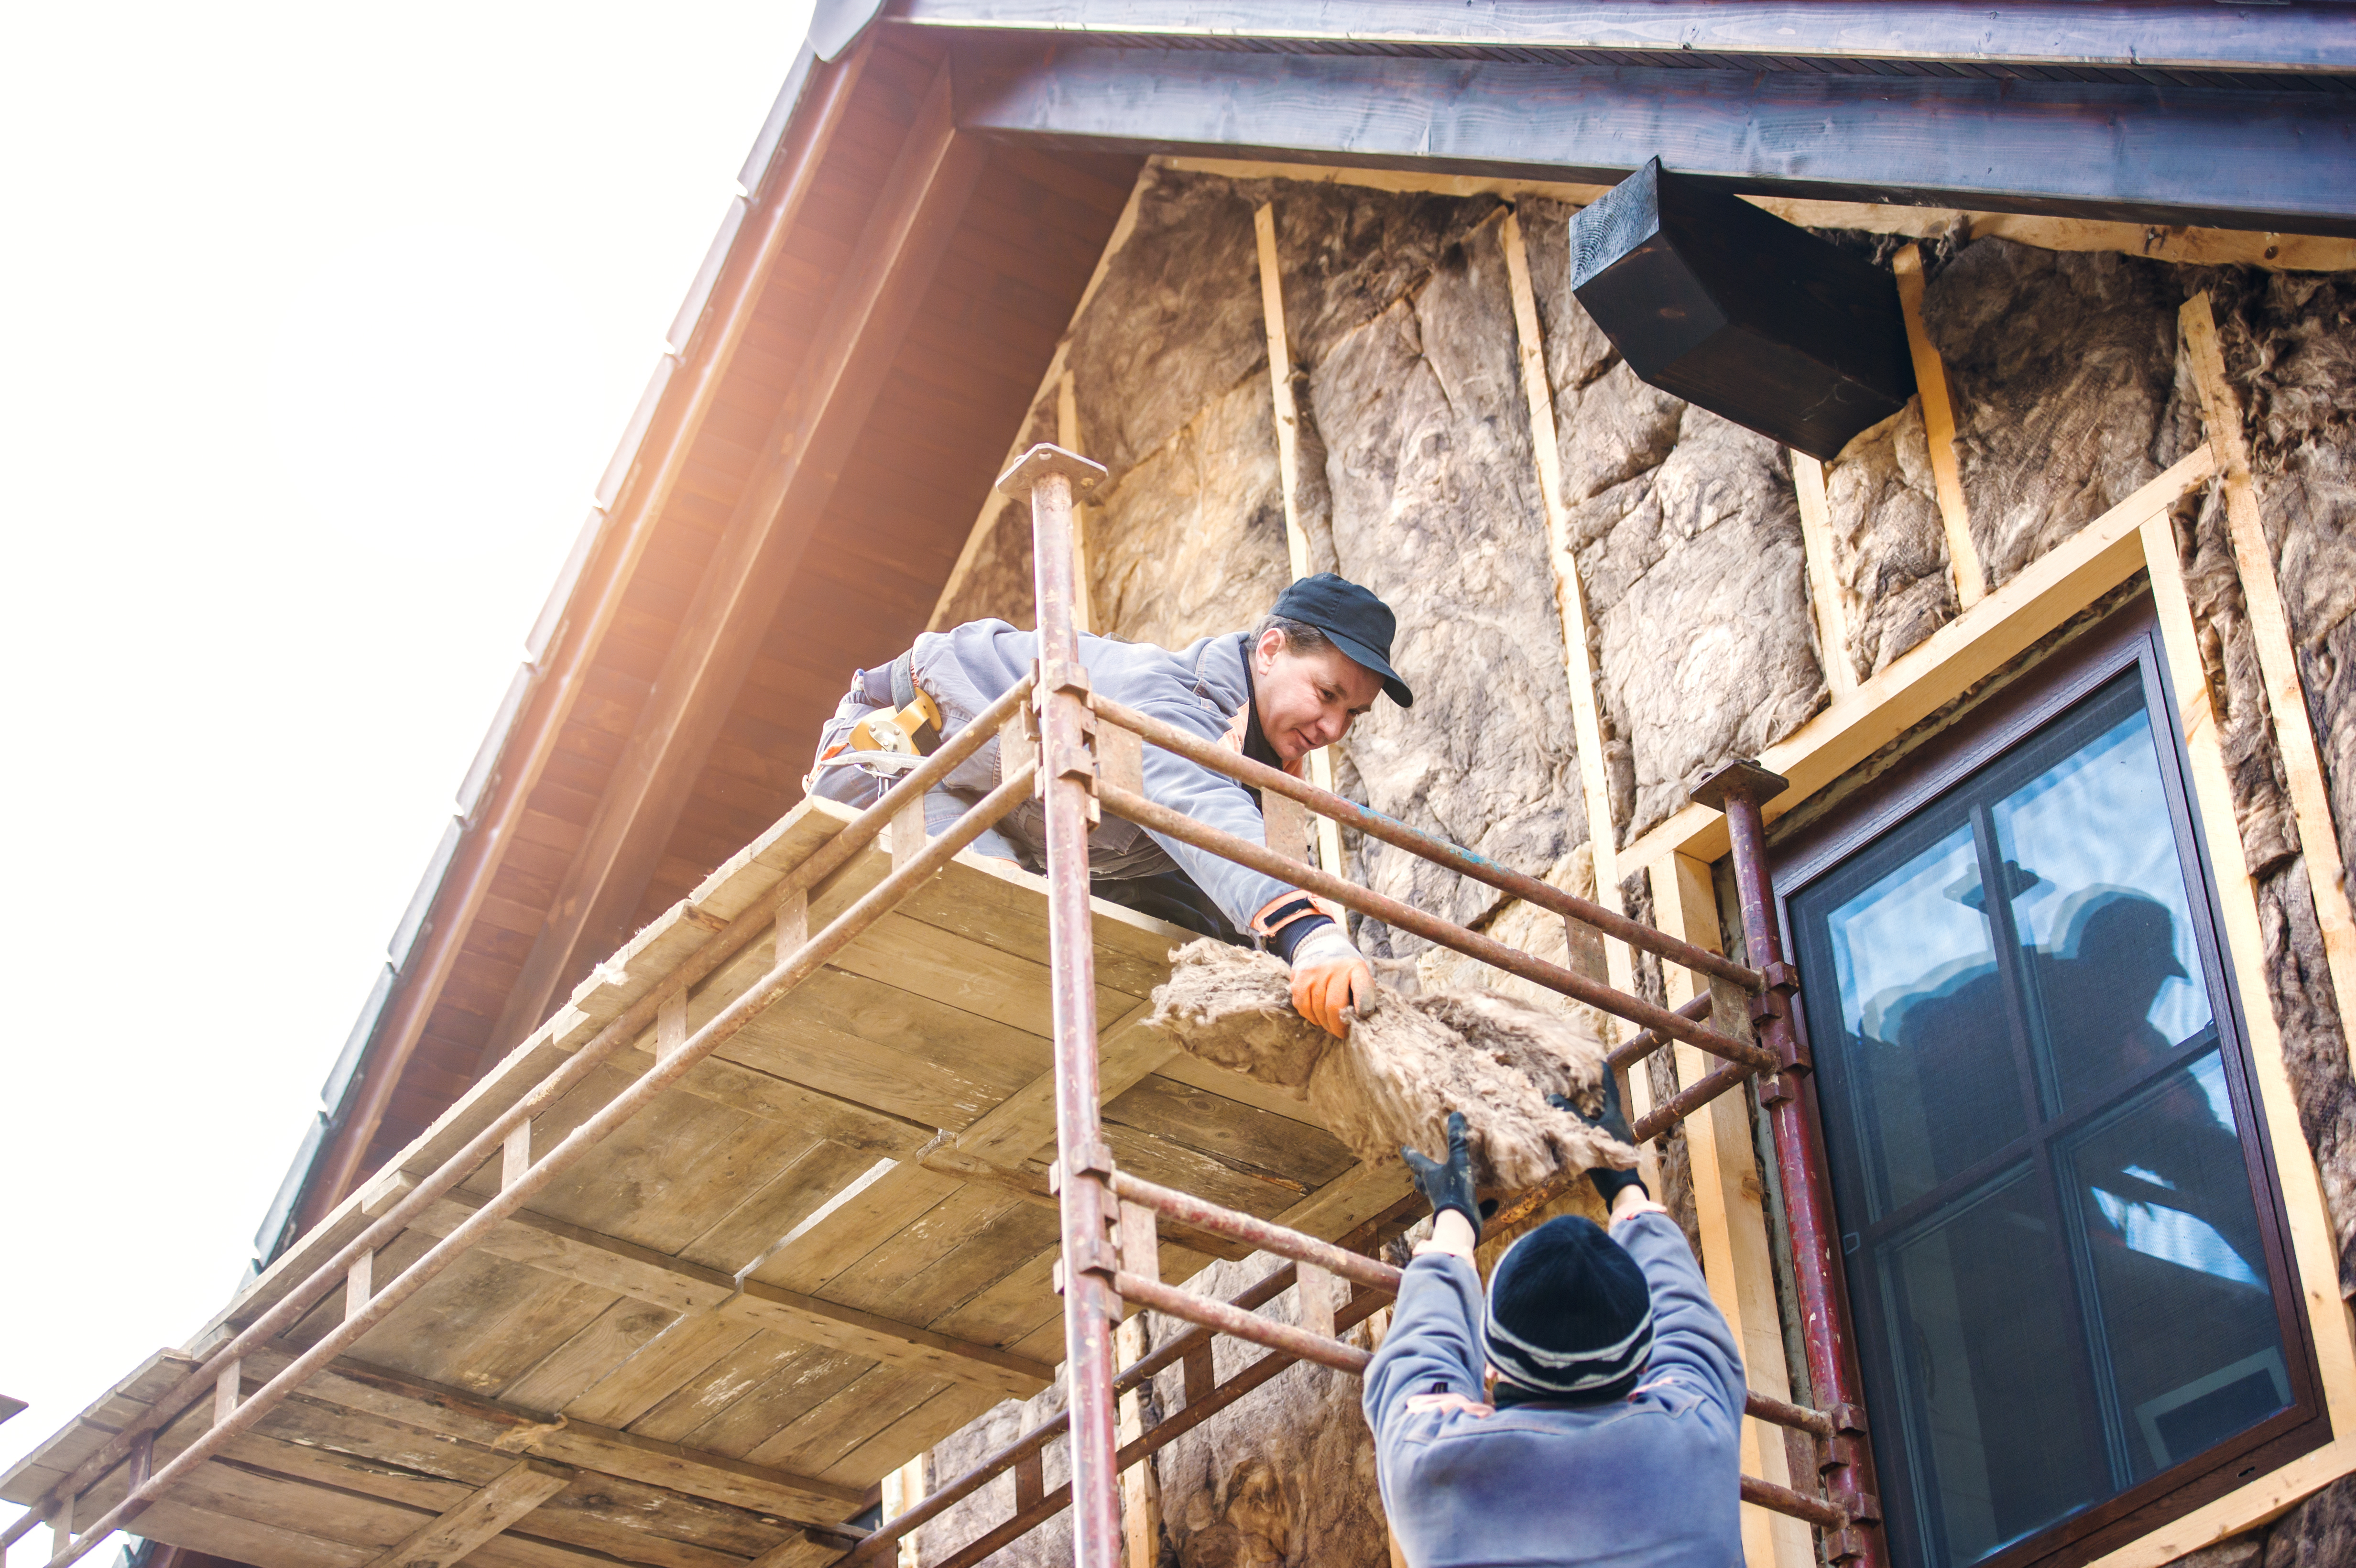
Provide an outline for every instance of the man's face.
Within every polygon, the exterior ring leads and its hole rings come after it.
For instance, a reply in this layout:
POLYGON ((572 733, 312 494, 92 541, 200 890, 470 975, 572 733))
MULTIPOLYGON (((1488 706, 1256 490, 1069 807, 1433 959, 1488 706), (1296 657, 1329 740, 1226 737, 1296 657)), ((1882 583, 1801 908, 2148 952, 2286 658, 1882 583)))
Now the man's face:
POLYGON ((1344 737, 1355 717, 1367 711, 1383 688, 1380 677, 1330 645, 1307 654, 1287 648, 1282 632, 1272 629, 1263 635, 1254 648, 1254 686, 1260 725, 1275 752, 1288 764, 1344 737))

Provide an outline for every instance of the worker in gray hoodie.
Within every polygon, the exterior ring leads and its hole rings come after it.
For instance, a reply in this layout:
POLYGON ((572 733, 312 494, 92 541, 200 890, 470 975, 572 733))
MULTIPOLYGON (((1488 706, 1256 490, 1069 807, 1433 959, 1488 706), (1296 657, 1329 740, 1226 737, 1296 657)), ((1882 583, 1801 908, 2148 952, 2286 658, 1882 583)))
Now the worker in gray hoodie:
MULTIPOLYGON (((1389 663, 1396 617, 1376 594, 1331 572, 1295 581, 1256 629, 1203 638, 1179 650, 1083 635, 1078 650, 1096 692, 1296 776, 1312 751, 1341 740, 1381 694, 1408 708, 1413 694, 1389 663)), ((1341 911, 1281 880, 1108 815, 1089 837, 1092 892, 1205 934, 1264 946, 1291 966, 1291 1001, 1303 1015, 1339 1037, 1372 986, 1371 967, 1351 941, 1341 911)), ((1037 657, 1037 636, 1001 620, 981 620, 924 636, 886 667, 860 671, 822 734, 808 792, 862 809, 879 799, 891 783, 1015 685, 1037 657)), ((1258 795, 1236 780, 1151 745, 1143 754, 1143 793, 1153 801, 1240 838, 1266 842, 1258 795)), ((926 829, 937 836, 1001 781, 1000 742, 994 737, 926 796, 926 829)), ((1020 805, 973 843, 980 853, 1044 869, 1044 812, 1036 799, 1020 805)))
MULTIPOLYGON (((1401 1150, 1434 1213, 1433 1232, 1406 1270, 1391 1325, 1366 1372, 1362 1401, 1376 1440, 1380 1488, 1390 1526, 1412 1568, 1594 1564, 1625 1568, 1740 1568, 1740 1557, 1739 1440, 1746 1388, 1736 1346, 1681 1232, 1633 1172, 1597 1168, 1589 1174, 1610 1211, 1610 1232, 1580 1216, 1555 1217, 1517 1240, 1494 1264, 1485 1294, 1472 1259, 1481 1226, 1462 1113, 1451 1114, 1445 1160, 1401 1150)), ((1608 1068, 1601 1112, 1590 1118, 1559 1095, 1551 1102, 1625 1143, 1633 1140, 1608 1068)))

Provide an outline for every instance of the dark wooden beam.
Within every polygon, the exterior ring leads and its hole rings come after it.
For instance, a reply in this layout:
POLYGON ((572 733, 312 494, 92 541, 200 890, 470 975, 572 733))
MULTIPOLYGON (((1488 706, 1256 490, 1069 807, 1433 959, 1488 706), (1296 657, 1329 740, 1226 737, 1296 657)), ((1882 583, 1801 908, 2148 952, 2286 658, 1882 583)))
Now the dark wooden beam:
POLYGON ((1449 59, 1248 53, 969 37, 957 46, 958 124, 975 133, 1090 149, 1268 158, 1613 185, 1655 156, 1677 172, 1750 193, 2356 237, 2356 97, 2328 91, 2242 91, 2123 84, 1506 63, 1449 59))
POLYGON ((1428 0, 1357 0, 1310 6, 1294 0, 900 0, 892 20, 921 26, 1136 38, 1196 37, 1287 47, 1472 50, 1485 48, 1720 58, 1965 64, 2001 69, 2053 67, 2123 70, 2356 72, 2356 21, 2341 5, 2226 5, 2209 0, 1908 0, 1902 5, 1861 5, 1850 0, 1519 0, 1439 5, 1428 0))
POLYGON ((958 133, 951 117, 951 75, 945 62, 936 76, 728 522, 647 703, 491 1039, 494 1051, 509 1047, 537 1025, 573 982, 629 934, 635 913, 871 411, 989 156, 986 144, 958 133))

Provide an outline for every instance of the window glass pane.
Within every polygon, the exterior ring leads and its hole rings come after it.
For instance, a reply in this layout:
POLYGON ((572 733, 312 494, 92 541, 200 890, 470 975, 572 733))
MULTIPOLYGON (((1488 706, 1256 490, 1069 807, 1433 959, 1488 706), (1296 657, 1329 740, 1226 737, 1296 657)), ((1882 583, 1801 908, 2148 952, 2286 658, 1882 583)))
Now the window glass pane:
POLYGON ((1839 905, 1827 916, 1827 933, 1837 977, 1842 1022, 1852 1050, 1842 1060, 1842 1077, 1859 1123, 1869 1204, 1877 1217, 1922 1194, 2019 1136, 2027 1125, 2012 1032, 2003 1007, 1985 995, 1996 986, 1995 952, 1983 906, 1972 828, 1965 823, 1839 905))
POLYGON ((1918 1514, 1930 1562, 1965 1564, 2096 1499, 2109 1488, 2102 1431, 2088 1403, 2070 1397, 2071 1358, 2054 1355, 2078 1337, 2067 1293, 2052 1288, 2057 1245, 2039 1185, 2026 1168, 1937 1215, 1880 1254, 1889 1334, 1901 1365, 1918 1514))
POLYGON ((2176 842, 2148 720, 2138 702, 2130 712, 2030 782, 1993 804, 1990 811, 2002 859, 2010 863, 2011 912, 2029 960, 2025 980, 2051 1075, 2046 1090, 2068 1109, 2149 1065, 2203 1029, 2211 1019, 2176 842))
POLYGON ((2208 978, 2217 971, 2205 902, 2179 855, 2184 812, 2136 670, 2126 671, 1796 891, 1790 906, 1893 1556, 1900 1568, 1969 1568, 2201 1456, 2293 1405, 2294 1379, 2280 1328, 2278 1253, 2270 1252, 2236 1108, 2241 1060, 2208 978))
POLYGON ((2065 1146, 2063 1184, 2092 1286, 2097 1366, 2125 1439, 2126 1467, 2136 1479, 2154 1474, 2286 1407, 2291 1399, 2259 1229, 2220 1056, 2211 1051, 2104 1115, 2065 1146))

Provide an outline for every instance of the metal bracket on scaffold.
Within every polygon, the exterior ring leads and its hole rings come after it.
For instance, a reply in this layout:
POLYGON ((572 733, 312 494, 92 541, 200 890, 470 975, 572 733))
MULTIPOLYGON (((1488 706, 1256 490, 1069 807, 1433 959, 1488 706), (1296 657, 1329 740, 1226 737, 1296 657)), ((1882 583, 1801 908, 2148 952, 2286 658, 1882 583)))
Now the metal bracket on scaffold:
POLYGON ((997 483, 1003 494, 1031 503, 1039 663, 1037 688, 1044 795, 1057 1137, 1056 1186, 1061 1222, 1059 1284, 1063 1294, 1076 1554, 1078 1568, 1119 1568, 1122 1546, 1116 1452, 1113 1334, 1122 1308, 1112 1281, 1118 1265, 1110 1233, 1119 1208, 1110 1188, 1111 1162, 1101 1129, 1087 838, 1099 812, 1092 712, 1074 623, 1076 591, 1072 528, 1074 498, 1105 478, 1105 468, 1055 445, 1032 447, 997 483))

